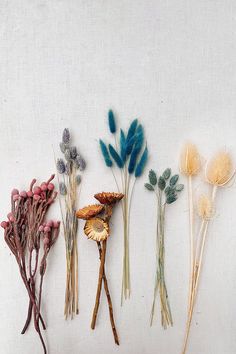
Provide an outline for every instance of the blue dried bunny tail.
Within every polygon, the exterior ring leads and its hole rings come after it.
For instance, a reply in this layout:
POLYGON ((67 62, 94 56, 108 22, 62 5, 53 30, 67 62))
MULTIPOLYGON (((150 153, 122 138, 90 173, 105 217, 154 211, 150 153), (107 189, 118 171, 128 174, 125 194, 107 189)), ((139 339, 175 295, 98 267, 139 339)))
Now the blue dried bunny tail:
POLYGON ((118 167, 122 169, 124 165, 124 164, 121 158, 117 152, 111 144, 109 144, 109 151, 112 157, 116 163, 118 167))
POLYGON ((126 140, 125 135, 123 130, 121 128, 120 133, 120 151, 121 157, 124 163, 126 162, 126 140))
POLYGON ((129 163, 128 170, 129 174, 131 174, 133 173, 135 169, 138 156, 142 148, 144 139, 144 134, 142 125, 139 125, 137 129, 136 140, 131 154, 129 163))
POLYGON ((113 134, 116 133, 116 124, 114 114, 112 110, 109 110, 108 115, 108 120, 110 132, 113 134))
POLYGON ((135 176, 136 178, 141 176, 143 172, 147 162, 148 158, 148 150, 147 145, 146 147, 137 166, 135 170, 135 176))
POLYGON ((135 121, 134 119, 130 125, 127 135, 127 142, 126 151, 127 155, 130 155, 136 138, 135 139, 135 134, 138 123, 138 121, 136 118, 135 121))
POLYGON ((99 142, 102 154, 104 158, 105 163, 107 167, 112 167, 113 164, 108 151, 106 144, 100 139, 99 142))

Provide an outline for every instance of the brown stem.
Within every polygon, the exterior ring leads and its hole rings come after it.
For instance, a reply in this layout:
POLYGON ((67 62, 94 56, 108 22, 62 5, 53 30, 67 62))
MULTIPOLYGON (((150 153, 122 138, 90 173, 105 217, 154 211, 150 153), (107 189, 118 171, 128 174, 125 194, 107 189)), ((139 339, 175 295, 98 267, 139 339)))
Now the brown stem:
MULTIPOLYGON (((108 286, 108 284, 105 272, 105 266, 104 268, 103 277, 104 287, 107 298, 109 310, 110 321, 113 333, 114 339, 116 344, 119 345, 119 340, 115 325, 112 302, 108 286)), ((101 243, 99 242, 97 242, 99 253, 100 261, 102 256, 102 252, 101 243)))
POLYGON ((106 240, 104 240, 102 244, 103 245, 102 250, 100 265, 99 272, 98 284, 97 288, 96 299, 93 314, 91 325, 92 330, 93 329, 95 328, 98 311, 100 300, 102 284, 104 269, 105 262, 106 248, 106 240))

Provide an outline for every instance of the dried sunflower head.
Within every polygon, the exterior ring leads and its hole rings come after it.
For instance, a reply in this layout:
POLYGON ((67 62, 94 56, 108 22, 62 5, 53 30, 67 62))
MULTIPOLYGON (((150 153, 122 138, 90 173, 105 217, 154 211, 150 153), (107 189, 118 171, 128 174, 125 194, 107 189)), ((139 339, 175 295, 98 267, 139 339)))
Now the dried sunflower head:
POLYGON ((95 198, 102 204, 113 204, 121 200, 124 196, 124 194, 120 193, 119 193, 102 192, 94 195, 95 198))
POLYGON ((107 239, 109 235, 109 224, 100 218, 96 217, 86 221, 86 223, 84 227, 84 231, 88 238, 97 241, 102 241, 107 239))
POLYGON ((201 166, 200 157, 197 149, 196 146, 191 143, 187 143, 184 147, 181 154, 180 161, 180 169, 181 173, 186 174, 184 175, 191 176, 196 175, 199 171, 201 166))
POLYGON ((222 186, 229 182, 233 175, 234 174, 232 160, 230 155, 226 152, 219 152, 219 153, 215 155, 216 156, 212 158, 207 165, 206 170, 206 178, 209 183, 218 186, 222 186))
POLYGON ((87 220, 92 218, 97 215, 103 211, 104 207, 103 205, 96 204, 94 205, 90 205, 78 210, 76 213, 77 218, 87 220))

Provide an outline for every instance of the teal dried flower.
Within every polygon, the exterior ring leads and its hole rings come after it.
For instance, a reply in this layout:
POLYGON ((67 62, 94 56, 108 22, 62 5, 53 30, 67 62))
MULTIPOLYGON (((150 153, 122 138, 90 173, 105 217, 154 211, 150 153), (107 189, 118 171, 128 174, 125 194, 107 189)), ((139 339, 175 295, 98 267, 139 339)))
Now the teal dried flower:
POLYGON ((100 139, 99 142, 102 153, 105 163, 107 167, 112 167, 113 164, 108 151, 106 144, 100 139))
POLYGON ((108 115, 108 120, 110 132, 113 134, 116 133, 116 126, 114 114, 112 110, 109 110, 108 115))
POLYGON ((147 162, 148 158, 148 151, 147 147, 146 147, 137 166, 135 170, 135 177, 137 178, 141 176, 143 172, 147 162))
POLYGON ((169 179, 169 178, 171 174, 171 170, 172 169, 168 168, 163 172, 163 176, 166 180, 169 179))
POLYGON ((154 187, 150 184, 149 183, 145 183, 144 185, 146 189, 150 191, 154 191, 154 187))
POLYGON ((151 184, 151 185, 155 186, 157 183, 157 178, 156 173, 152 170, 150 170, 149 173, 149 180, 151 184))
POLYGON ((64 160, 60 158, 61 159, 57 159, 56 165, 57 169, 57 171, 61 174, 65 173, 66 168, 65 165, 64 160))
POLYGON ((62 141, 63 143, 68 145, 70 142, 70 133, 68 128, 65 128, 62 135, 62 141))
POLYGON ((123 130, 121 128, 120 133, 120 154, 122 159, 125 164, 126 161, 126 140, 125 135, 123 130))
POLYGON ((171 185, 169 186, 175 186, 179 178, 179 175, 175 174, 177 175, 173 175, 170 180, 169 184, 171 185))
POLYGON ((108 145, 110 146, 108 146, 110 154, 116 163, 119 168, 123 168, 124 164, 124 163, 119 155, 111 144, 108 145))
POLYGON ((160 176, 158 180, 158 188, 162 191, 165 189, 166 185, 165 179, 161 176, 160 176))

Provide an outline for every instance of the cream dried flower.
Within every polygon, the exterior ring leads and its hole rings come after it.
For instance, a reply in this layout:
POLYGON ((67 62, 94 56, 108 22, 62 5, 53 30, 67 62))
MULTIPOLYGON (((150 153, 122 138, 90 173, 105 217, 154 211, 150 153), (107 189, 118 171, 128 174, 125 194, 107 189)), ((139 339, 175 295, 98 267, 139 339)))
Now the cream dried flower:
POLYGON ((208 220, 212 217, 213 213, 213 207, 212 200, 206 195, 201 195, 198 201, 198 212, 199 216, 203 219, 208 220))
POLYGON ((220 151, 222 152, 217 153, 217 154, 211 159, 207 165, 206 170, 206 176, 207 182, 216 186, 222 186, 228 183, 233 176, 234 172, 233 169, 233 165, 231 157, 229 153, 220 151))
POLYGON ((197 149, 195 145, 191 143, 187 143, 184 147, 181 154, 180 161, 180 169, 181 173, 186 174, 184 175, 191 176, 196 175, 199 171, 201 166, 200 157, 197 149))
POLYGON ((87 221, 84 228, 84 231, 88 238, 99 242, 102 241, 106 240, 109 236, 109 224, 100 218, 95 217, 87 221))

